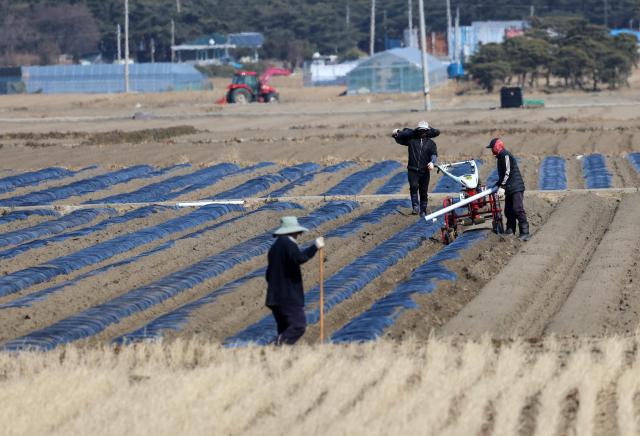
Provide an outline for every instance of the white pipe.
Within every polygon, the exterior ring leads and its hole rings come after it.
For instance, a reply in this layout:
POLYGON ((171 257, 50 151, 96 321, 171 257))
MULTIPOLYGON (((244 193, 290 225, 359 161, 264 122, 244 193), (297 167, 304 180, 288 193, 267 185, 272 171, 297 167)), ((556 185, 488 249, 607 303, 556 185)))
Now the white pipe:
POLYGON ((436 222, 437 218, 447 213, 467 205, 475 201, 492 194, 498 191, 498 187, 493 188, 489 189, 482 192, 459 202, 435 212, 429 215, 424 218, 427 222, 436 222))
POLYGON ((245 201, 243 200, 211 200, 209 201, 205 201, 185 202, 177 203, 176 206, 179 207, 198 207, 212 205, 244 205, 245 201))

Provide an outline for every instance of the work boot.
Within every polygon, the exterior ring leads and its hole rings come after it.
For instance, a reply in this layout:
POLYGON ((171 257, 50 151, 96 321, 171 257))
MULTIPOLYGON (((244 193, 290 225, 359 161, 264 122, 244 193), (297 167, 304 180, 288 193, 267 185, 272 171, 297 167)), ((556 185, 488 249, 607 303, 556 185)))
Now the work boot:
POLYGON ((420 213, 419 204, 419 198, 417 194, 412 194, 411 197, 412 209, 412 213, 413 215, 417 215, 420 213))
POLYGON ((428 202, 426 201, 421 201, 420 204, 420 215, 421 217, 425 217, 428 213, 427 212, 428 202))
POLYGON ((509 228, 508 228, 504 231, 504 235, 511 236, 515 234, 513 233, 515 233, 513 229, 509 228))
POLYGON ((529 224, 525 222, 526 223, 520 223, 520 235, 519 239, 522 241, 526 241, 530 240, 529 225, 529 224))

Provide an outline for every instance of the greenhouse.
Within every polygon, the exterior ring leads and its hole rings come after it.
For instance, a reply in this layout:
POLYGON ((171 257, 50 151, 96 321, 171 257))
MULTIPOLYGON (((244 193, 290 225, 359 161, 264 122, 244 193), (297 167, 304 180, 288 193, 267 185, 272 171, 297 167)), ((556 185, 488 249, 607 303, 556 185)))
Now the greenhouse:
MULTIPOLYGON (((385 93, 422 92, 423 88, 423 80, 421 62, 421 54, 419 50, 414 48, 398 48, 379 53, 361 63, 347 75, 347 82, 348 94, 385 93)), ((428 59, 430 86, 434 86, 448 81, 447 64, 428 54, 428 59)))
MULTIPOLYGON (((23 81, 26 87, 26 92, 50 94, 63 93, 109 93, 124 92, 124 65, 118 64, 100 64, 96 65, 72 65, 23 67, 23 81)), ((191 65, 164 63, 155 63, 151 64, 130 64, 130 91, 135 92, 157 92, 195 90, 207 89, 210 85, 206 77, 191 65)))

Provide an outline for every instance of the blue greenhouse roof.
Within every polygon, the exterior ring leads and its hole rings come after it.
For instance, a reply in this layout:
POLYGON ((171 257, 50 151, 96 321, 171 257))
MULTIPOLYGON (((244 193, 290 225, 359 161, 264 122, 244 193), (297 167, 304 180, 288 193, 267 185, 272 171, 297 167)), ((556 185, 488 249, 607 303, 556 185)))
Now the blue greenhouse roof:
MULTIPOLYGON (((413 64, 419 68, 422 68, 421 57, 421 53, 419 49, 406 47, 407 48, 397 48, 377 53, 373 56, 363 61, 360 65, 364 65, 377 60, 383 57, 387 57, 390 55, 413 64)), ((427 54, 428 58, 429 67, 437 69, 442 68, 446 69, 447 65, 434 56, 427 54)))

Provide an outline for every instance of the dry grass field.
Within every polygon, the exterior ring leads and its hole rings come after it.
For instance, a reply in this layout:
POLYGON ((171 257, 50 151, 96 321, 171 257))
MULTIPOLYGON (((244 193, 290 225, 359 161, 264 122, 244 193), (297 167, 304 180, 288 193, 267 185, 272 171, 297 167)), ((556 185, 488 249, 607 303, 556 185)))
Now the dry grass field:
POLYGON ((196 340, 125 347, 116 352, 108 348, 63 348, 47 353, 0 354, 0 415, 4 435, 50 434, 55 435, 81 434, 192 435, 336 434, 515 435, 631 435, 640 433, 640 361, 637 336, 596 340, 560 340, 552 337, 540 342, 453 341, 433 338, 427 341, 381 342, 360 345, 229 350, 196 340))

